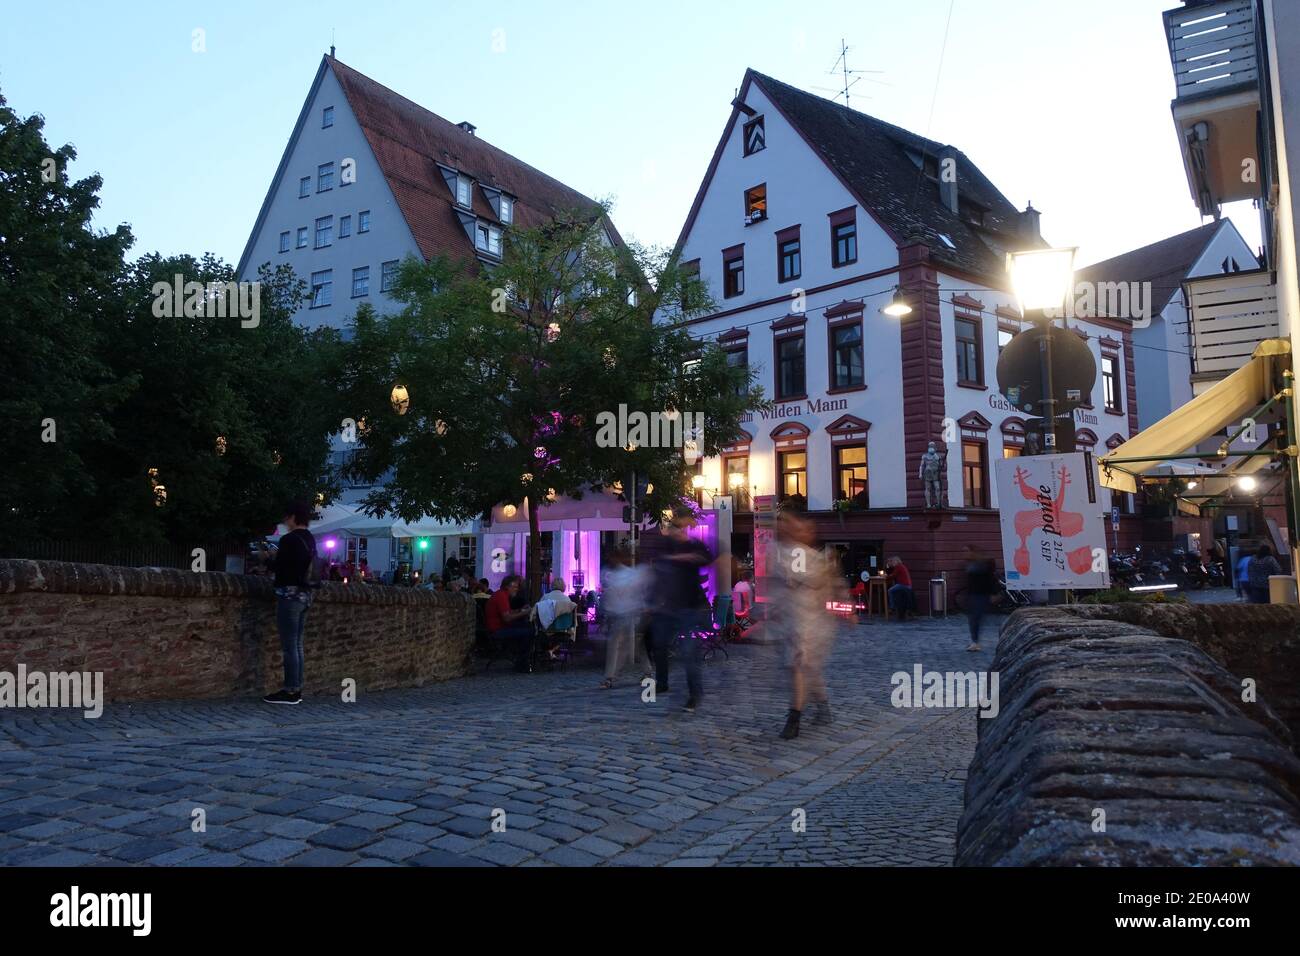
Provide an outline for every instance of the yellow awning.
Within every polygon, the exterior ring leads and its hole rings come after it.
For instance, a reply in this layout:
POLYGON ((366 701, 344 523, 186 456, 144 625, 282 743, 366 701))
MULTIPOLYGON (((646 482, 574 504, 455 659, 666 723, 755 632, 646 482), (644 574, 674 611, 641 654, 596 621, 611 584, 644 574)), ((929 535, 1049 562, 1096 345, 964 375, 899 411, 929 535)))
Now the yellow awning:
MULTIPOLYGON (((1239 427, 1244 418, 1275 395, 1281 371, 1290 367, 1290 342, 1284 339, 1266 339, 1259 344, 1246 364, 1192 400, 1097 460, 1099 481, 1102 486, 1126 492, 1137 492, 1137 477, 1158 467, 1169 457, 1183 454, 1227 427, 1239 427), (1116 462, 1125 459, 1141 460, 1116 462)), ((1263 465, 1267 458, 1253 459, 1263 465)))

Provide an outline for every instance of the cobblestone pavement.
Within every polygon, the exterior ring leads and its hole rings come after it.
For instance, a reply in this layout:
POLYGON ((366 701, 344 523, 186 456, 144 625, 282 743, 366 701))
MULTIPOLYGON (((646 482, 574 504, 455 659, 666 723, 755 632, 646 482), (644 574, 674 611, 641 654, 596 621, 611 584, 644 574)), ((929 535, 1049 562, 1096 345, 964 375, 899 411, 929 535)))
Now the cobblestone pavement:
POLYGON ((485 674, 420 689, 359 694, 358 703, 315 699, 290 709, 253 701, 191 702, 109 706, 97 721, 64 711, 0 711, 0 865, 176 865, 607 864, 684 866, 763 864, 949 865, 966 772, 975 743, 975 710, 893 709, 890 676, 897 670, 977 670, 991 662, 998 617, 987 623, 983 652, 967 653, 964 619, 844 624, 827 672, 836 717, 829 727, 806 724, 798 740, 779 739, 787 701, 776 647, 733 647, 730 659, 705 664, 706 700, 694 715, 684 713, 684 677, 675 669, 672 691, 649 704, 634 677, 605 692, 592 661, 552 674, 516 675, 498 665, 485 674), (195 810, 206 814, 206 832, 193 832, 195 810), (493 832, 493 815, 504 810, 505 832, 493 832), (794 831, 801 810, 807 829, 794 831))

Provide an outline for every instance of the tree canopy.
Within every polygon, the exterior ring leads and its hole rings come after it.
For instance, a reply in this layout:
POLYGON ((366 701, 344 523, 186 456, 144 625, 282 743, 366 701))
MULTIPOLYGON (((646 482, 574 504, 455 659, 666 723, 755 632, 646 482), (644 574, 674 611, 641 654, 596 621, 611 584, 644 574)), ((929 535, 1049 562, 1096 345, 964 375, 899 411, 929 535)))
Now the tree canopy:
POLYGON ((135 544, 196 544, 264 532, 286 499, 333 490, 324 479, 329 435, 338 429, 336 373, 339 354, 337 332, 305 332, 290 320, 304 294, 289 268, 262 272, 256 324, 211 307, 221 296, 204 294, 196 315, 173 303, 160 310, 157 283, 231 283, 234 270, 212 257, 146 255, 130 264, 124 258, 133 241, 128 226, 97 232, 90 222, 102 183, 98 175, 71 182, 66 169, 77 153, 68 145, 54 151, 45 142, 41 117, 19 118, 0 96, 0 342, 0 416, 14 436, 14 453, 0 457, 0 487, 5 488, 5 520, 0 523, 0 545, 9 550, 36 539, 97 540, 135 544))
POLYGON ((468 269, 446 260, 404 262, 394 291, 404 309, 384 317, 363 306, 356 317, 343 378, 345 407, 360 426, 352 473, 365 481, 385 480, 367 498, 368 509, 412 519, 422 514, 463 521, 507 502, 525 507, 533 526, 531 566, 537 574, 537 513, 549 496, 578 498, 619 484, 634 470, 653 487, 641 509, 651 519, 684 501, 695 458, 713 455, 738 435, 740 416, 764 402, 748 368, 729 365, 722 349, 691 336, 688 319, 711 309, 695 278, 684 274, 669 256, 624 246, 610 239, 599 216, 561 216, 544 228, 511 232, 499 265, 468 269), (611 440, 598 423, 621 408, 629 412, 658 413, 703 425, 693 448, 650 440, 633 448, 611 440), (395 387, 406 404, 393 405, 395 387))

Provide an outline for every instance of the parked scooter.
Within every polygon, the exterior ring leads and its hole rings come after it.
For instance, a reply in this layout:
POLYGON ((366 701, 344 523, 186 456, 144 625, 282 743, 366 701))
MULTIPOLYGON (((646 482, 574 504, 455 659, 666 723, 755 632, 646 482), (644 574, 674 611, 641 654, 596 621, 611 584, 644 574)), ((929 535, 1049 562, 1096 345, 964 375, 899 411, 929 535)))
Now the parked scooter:
POLYGON ((1143 582, 1143 576, 1138 567, 1138 562, 1135 555, 1116 551, 1111 551, 1108 557, 1110 574, 1112 586, 1130 588, 1143 582))
POLYGON ((1185 552, 1181 549, 1174 549, 1171 554, 1171 567, 1180 584, 1183 588, 1197 590, 1204 588, 1209 581, 1208 571, 1202 563, 1199 554, 1195 552, 1185 552))
POLYGON ((1220 560, 1212 560, 1206 568, 1207 576, 1207 580, 1210 587, 1214 588, 1227 587, 1227 582, 1226 566, 1224 562, 1220 560))

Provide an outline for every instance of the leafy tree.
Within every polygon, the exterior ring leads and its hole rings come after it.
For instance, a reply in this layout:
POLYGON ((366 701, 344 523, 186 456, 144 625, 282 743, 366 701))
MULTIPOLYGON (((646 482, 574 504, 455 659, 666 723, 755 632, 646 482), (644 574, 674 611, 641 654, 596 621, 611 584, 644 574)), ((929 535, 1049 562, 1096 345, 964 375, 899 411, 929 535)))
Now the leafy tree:
POLYGON ((53 151, 45 142, 39 115, 22 120, 0 99, 0 342, 0 417, 14 436, 13 453, 0 456, 0 486, 5 492, 0 547, 8 549, 34 538, 194 543, 264 531, 278 517, 277 509, 288 497, 335 490, 324 475, 329 435, 339 428, 337 380, 340 336, 331 331, 305 332, 290 320, 303 297, 303 285, 287 267, 262 273, 257 326, 205 306, 187 317, 180 302, 160 311, 156 283, 184 281, 229 283, 232 269, 214 258, 144 256, 129 267, 123 257, 134 240, 125 224, 110 233, 91 228, 101 177, 69 181, 66 167, 77 155, 70 145, 53 151), (165 507, 156 505, 154 481, 167 487, 165 507))
POLYGON ((393 512, 410 521, 423 514, 451 520, 470 520, 498 504, 513 503, 526 509, 530 528, 530 591, 539 592, 539 510, 550 496, 578 498, 622 481, 633 469, 654 487, 647 500, 637 504, 653 519, 665 508, 682 505, 692 468, 680 447, 621 447, 598 428, 603 413, 617 415, 621 404, 631 411, 701 414, 704 432, 693 452, 712 456, 738 435, 740 415, 764 403, 749 369, 730 367, 718 346, 691 337, 686 319, 712 310, 696 279, 683 274, 671 257, 609 241, 602 215, 563 215, 544 228, 513 231, 506 239, 503 260, 497 268, 472 268, 445 260, 403 263, 395 293, 405 309, 382 317, 364 306, 355 317, 343 381, 347 407, 362 426, 352 473, 369 481, 383 480, 365 502, 374 514, 393 512), (393 387, 405 388, 408 405, 394 407, 393 387))
MULTIPOLYGON (((163 258, 153 254, 136 261, 123 284, 122 308, 112 323, 103 356, 134 388, 112 415, 114 442, 99 446, 92 467, 107 491, 101 533, 114 538, 196 543, 260 533, 276 522, 278 508, 289 498, 321 493, 327 501, 336 489, 324 476, 330 434, 340 427, 335 379, 340 353, 339 333, 326 329, 308 332, 291 320, 304 296, 304 285, 287 266, 260 271, 255 317, 240 315, 234 295, 218 291, 234 280, 233 268, 208 254, 199 261, 187 256, 163 258), (157 507, 150 468, 167 490, 165 506, 157 507), (188 282, 213 291, 199 300, 183 290, 188 282), (172 294, 179 276, 183 296, 172 294)), ((252 304, 246 289, 241 304, 252 304)))
POLYGON ((0 523, 0 546, 38 536, 65 536, 77 533, 77 509, 69 505, 94 494, 98 486, 82 460, 87 444, 112 438, 108 415, 130 388, 101 358, 102 321, 116 299, 124 254, 134 240, 125 224, 110 233, 93 231, 90 223, 102 179, 97 175, 70 182, 66 169, 77 153, 70 144, 54 150, 44 140, 42 117, 19 118, 0 95, 0 343, 0 416, 11 438, 11 450, 0 458, 0 488, 4 489, 3 519, 0 523))

